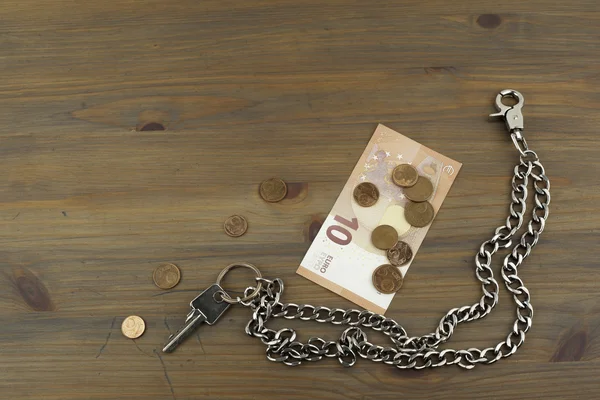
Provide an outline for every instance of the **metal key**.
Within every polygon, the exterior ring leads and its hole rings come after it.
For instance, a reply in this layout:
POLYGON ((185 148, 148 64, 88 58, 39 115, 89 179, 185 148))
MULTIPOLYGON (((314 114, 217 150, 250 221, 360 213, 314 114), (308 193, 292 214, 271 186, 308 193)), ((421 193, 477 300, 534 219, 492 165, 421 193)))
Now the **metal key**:
POLYGON ((171 352, 185 339, 199 327, 203 322, 209 325, 213 325, 229 307, 230 304, 221 300, 220 302, 215 299, 215 295, 219 292, 223 293, 222 286, 215 284, 208 288, 190 302, 191 311, 187 316, 184 325, 174 334, 170 335, 167 342, 162 351, 165 352, 171 352))

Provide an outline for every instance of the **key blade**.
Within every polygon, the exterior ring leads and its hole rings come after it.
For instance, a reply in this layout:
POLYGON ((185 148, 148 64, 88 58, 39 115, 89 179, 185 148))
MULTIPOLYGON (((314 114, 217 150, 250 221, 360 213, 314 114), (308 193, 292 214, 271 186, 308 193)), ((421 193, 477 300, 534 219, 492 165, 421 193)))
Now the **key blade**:
POLYGON ((169 336, 168 341, 164 347, 162 351, 166 353, 172 352, 179 344, 195 331, 196 328, 201 324, 206 321, 206 316, 202 312, 197 309, 193 309, 188 315, 184 324, 176 333, 169 336))

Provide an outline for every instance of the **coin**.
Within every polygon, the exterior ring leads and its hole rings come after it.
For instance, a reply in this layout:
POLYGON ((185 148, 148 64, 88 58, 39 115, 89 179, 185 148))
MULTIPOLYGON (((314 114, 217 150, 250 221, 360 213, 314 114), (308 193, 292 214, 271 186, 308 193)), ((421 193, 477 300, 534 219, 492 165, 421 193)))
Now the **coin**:
POLYGON ((355 200, 360 206, 365 207, 369 207, 375 204, 379 198, 379 191, 377 187, 373 183, 367 182, 363 182, 356 186, 353 192, 353 196, 355 200))
POLYGON ((378 291, 384 294, 390 294, 396 292, 401 288, 403 281, 403 277, 399 269, 389 264, 384 264, 375 269, 373 273, 372 278, 373 284, 378 291))
POLYGON ((224 229, 226 234, 232 237, 237 237, 242 236, 246 232, 248 228, 248 224, 246 219, 239 215, 231 215, 224 223, 224 229))
POLYGON ((159 288, 164 290, 173 288, 179 283, 181 275, 179 269, 176 265, 171 263, 167 263, 159 266, 154 270, 153 275, 153 280, 155 285, 159 288))
POLYGON ((286 183, 282 180, 278 178, 272 178, 262 182, 259 187, 259 193, 262 199, 268 202, 278 202, 282 200, 286 196, 287 192, 287 187, 286 183))
POLYGON ((417 170, 413 166, 409 164, 400 164, 393 170, 392 175, 392 179, 395 184, 401 187, 407 188, 415 185, 419 177, 417 170))
POLYGON ((402 241, 398 241, 396 245, 391 248, 387 250, 387 256, 390 263, 394 266, 400 266, 404 265, 410 261, 413 257, 413 253, 410 247, 407 243, 402 241))
POLYGON ((123 322, 121 328, 123 335, 131 339, 135 339, 139 337, 144 333, 145 329, 145 323, 143 319, 138 316, 133 315, 127 317, 123 322))
POLYGON ((423 227, 431 223, 434 217, 434 211, 433 207, 429 202, 425 201, 426 202, 418 202, 420 203, 411 202, 407 203, 405 209, 405 218, 409 224, 415 227, 423 227))
POLYGON ((386 250, 391 248, 397 243, 398 239, 398 234, 395 228, 389 225, 380 225, 373 230, 371 237, 372 242, 374 246, 380 249, 386 250))
POLYGON ((431 196, 433 192, 433 186, 430 180, 422 176, 419 176, 417 182, 411 187, 405 188, 404 193, 407 198, 413 201, 418 202, 422 202, 428 200, 431 196))

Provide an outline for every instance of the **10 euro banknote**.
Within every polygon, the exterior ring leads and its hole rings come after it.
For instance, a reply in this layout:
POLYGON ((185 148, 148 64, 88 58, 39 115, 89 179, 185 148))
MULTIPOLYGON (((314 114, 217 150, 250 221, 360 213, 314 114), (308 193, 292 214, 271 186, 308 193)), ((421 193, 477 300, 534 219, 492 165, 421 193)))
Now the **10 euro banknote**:
POLYGON ((375 247, 371 242, 371 232, 379 225, 391 225, 398 231, 399 239, 409 244, 413 252, 413 260, 399 268, 404 279, 430 226, 419 228, 412 227, 404 218, 404 208, 408 201, 403 193, 403 189, 392 182, 391 173, 398 164, 407 163, 416 168, 419 174, 432 182, 434 191, 429 201, 437 214, 462 165, 456 161, 444 156, 385 126, 379 124, 337 200, 301 263, 297 273, 367 309, 379 313, 385 313, 395 294, 385 294, 378 292, 372 283, 372 273, 378 266, 388 263, 386 252, 375 247), (372 182, 379 189, 380 197, 376 204, 370 207, 362 207, 353 199, 353 189, 362 182, 372 182))

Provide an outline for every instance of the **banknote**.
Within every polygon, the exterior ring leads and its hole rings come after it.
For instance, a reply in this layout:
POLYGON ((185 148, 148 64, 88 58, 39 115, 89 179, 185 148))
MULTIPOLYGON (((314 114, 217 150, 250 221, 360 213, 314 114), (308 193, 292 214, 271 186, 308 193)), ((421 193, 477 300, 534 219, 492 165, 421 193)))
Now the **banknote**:
POLYGON ((367 309, 379 313, 385 313, 395 294, 384 294, 377 291, 372 283, 372 273, 378 266, 388 263, 386 252, 375 247, 371 242, 371 232, 379 225, 391 225, 398 231, 399 239, 409 244, 414 254, 410 262, 399 268, 405 280, 411 264, 418 260, 417 252, 431 225, 421 228, 412 227, 404 218, 404 208, 409 200, 405 196, 402 188, 394 184, 391 177, 392 170, 401 163, 407 163, 416 168, 420 175, 428 178, 434 186, 434 192, 429 200, 437 214, 462 165, 458 162, 440 154, 383 125, 378 126, 330 212, 298 268, 297 273, 367 309), (362 182, 371 182, 379 188, 380 197, 376 204, 370 207, 360 207, 353 198, 353 189, 362 182))

